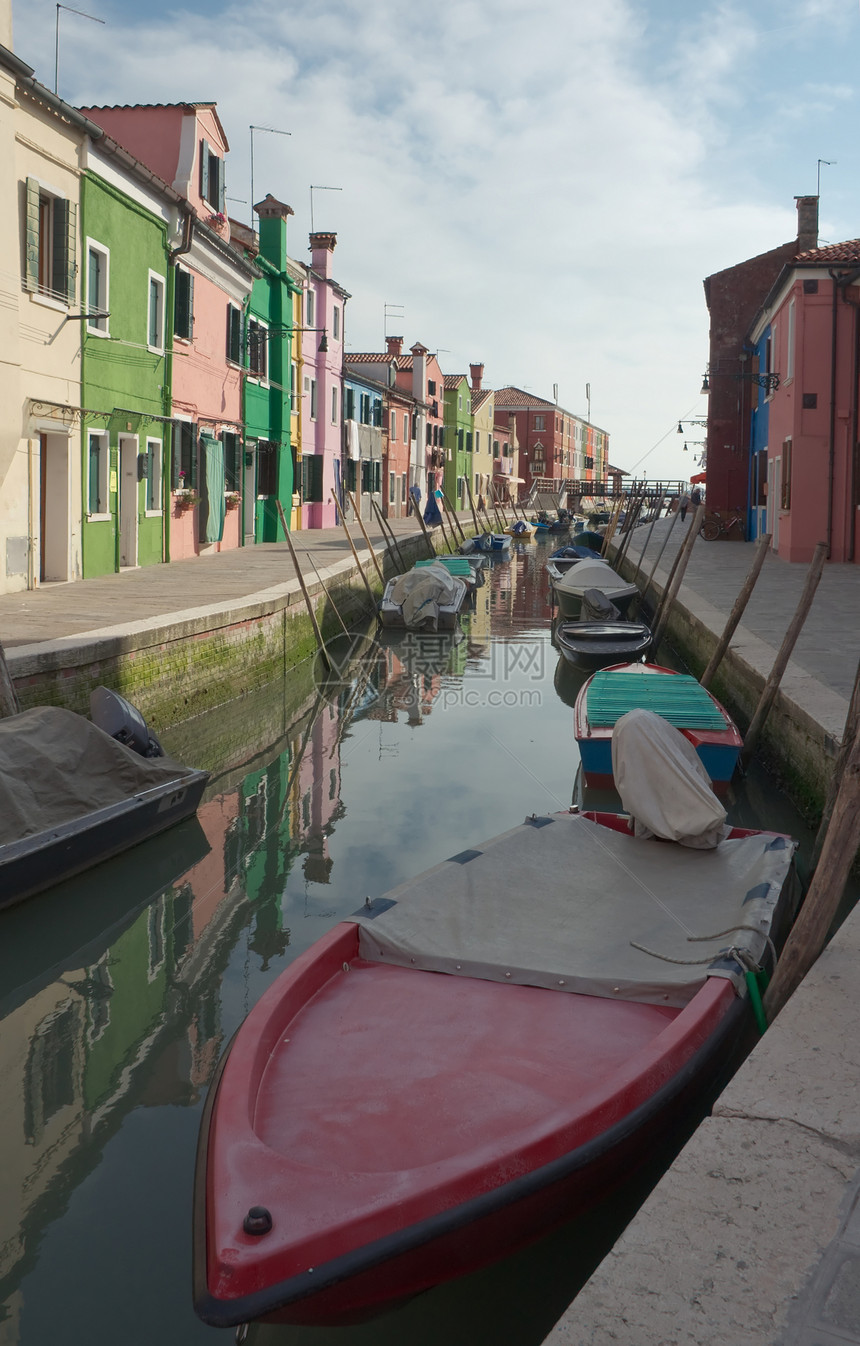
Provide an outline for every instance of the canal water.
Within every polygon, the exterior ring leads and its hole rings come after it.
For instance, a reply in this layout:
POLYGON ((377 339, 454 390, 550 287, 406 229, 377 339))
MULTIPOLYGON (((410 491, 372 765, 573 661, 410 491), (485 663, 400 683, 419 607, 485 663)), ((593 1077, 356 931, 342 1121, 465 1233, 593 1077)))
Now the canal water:
MULTIPOLYGON (((320 666, 291 673, 289 682, 238 700, 165 735, 165 747, 213 773, 198 818, 53 891, 3 913, 0 952, 0 1346, 89 1346, 96 1341, 126 1346, 187 1346, 217 1339, 193 1314, 191 1299, 191 1193, 198 1128, 205 1095, 222 1051, 251 1006, 285 967, 337 921, 408 877, 521 822, 526 815, 566 808, 571 802, 578 762, 570 710, 580 679, 562 664, 551 641, 549 595, 543 567, 549 546, 520 543, 509 560, 493 560, 458 633, 435 637, 369 635, 347 652, 340 641, 337 676, 320 666)), ((519 1346, 538 1346, 657 1177, 656 1169, 604 1210, 549 1237, 507 1262, 436 1290, 371 1323, 340 1329, 256 1328, 249 1340, 272 1346, 519 1346)), ((809 845, 803 822, 763 773, 754 769, 732 798, 731 821, 789 831, 809 845)))

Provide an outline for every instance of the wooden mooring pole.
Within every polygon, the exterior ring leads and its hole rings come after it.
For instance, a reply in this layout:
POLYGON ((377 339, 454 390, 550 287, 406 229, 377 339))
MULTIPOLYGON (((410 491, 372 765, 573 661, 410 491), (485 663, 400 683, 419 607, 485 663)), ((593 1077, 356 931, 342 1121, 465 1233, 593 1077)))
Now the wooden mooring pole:
POLYGON ((345 490, 353 509, 355 517, 364 540, 369 551, 380 582, 384 588, 385 582, 383 572, 360 515, 356 500, 349 488, 344 485, 345 490))
POLYGON ((655 525, 660 516, 665 498, 665 490, 660 496, 657 504, 654 518, 653 518, 635 571, 631 582, 636 584, 641 569, 643 560, 652 536, 655 525))
POLYGON ((676 558, 670 577, 656 613, 653 626, 653 647, 656 652, 667 624, 670 611, 680 588, 705 512, 704 504, 698 507, 676 558))
POLYGON ((828 830, 836 799, 848 758, 860 731, 860 664, 858 666, 839 751, 834 766, 813 850, 811 869, 816 868, 828 830))
POLYGON ((437 554, 435 546, 423 518, 421 511, 419 502, 413 496, 412 503, 414 512, 427 543, 430 556, 435 557, 437 554))
POLYGON ((379 524, 384 537, 387 541, 389 552, 392 546, 396 551, 401 570, 405 570, 406 566, 395 535, 393 529, 390 524, 385 520, 381 510, 374 499, 371 499, 372 506, 376 513, 379 524))
POLYGON ((642 591, 643 598, 646 596, 654 577, 657 568, 666 548, 679 517, 679 513, 675 512, 666 534, 642 591))
POLYGON ((332 489, 331 494, 341 521, 348 543, 360 575, 365 585, 372 607, 376 609, 377 601, 367 576, 361 564, 346 521, 341 504, 334 489, 332 489))
POLYGON ((289 550, 315 635, 318 645, 320 654, 327 666, 331 669, 331 662, 326 652, 324 640, 318 622, 314 606, 307 588, 294 545, 292 541, 281 501, 276 498, 276 505, 289 550))
POLYGON ((809 611, 820 580, 828 549, 827 542, 819 542, 816 546, 798 606, 784 638, 770 674, 766 682, 745 738, 744 745, 739 759, 741 768, 745 768, 755 751, 762 730, 775 698, 790 657, 809 611))
POLYGON ((820 858, 800 913, 787 940, 772 980, 762 1000, 768 1021, 772 1021, 801 981, 824 948, 843 893, 850 869, 860 844, 860 739, 856 737, 846 762, 820 858))
POLYGON ((20 713, 20 705, 6 660, 2 644, 0 642, 0 719, 20 713))
POLYGON ((707 689, 729 646, 731 640, 751 596, 765 559, 771 542, 771 534, 764 534, 759 539, 751 568, 737 597, 726 625, 708 664, 700 680, 701 685, 707 689))

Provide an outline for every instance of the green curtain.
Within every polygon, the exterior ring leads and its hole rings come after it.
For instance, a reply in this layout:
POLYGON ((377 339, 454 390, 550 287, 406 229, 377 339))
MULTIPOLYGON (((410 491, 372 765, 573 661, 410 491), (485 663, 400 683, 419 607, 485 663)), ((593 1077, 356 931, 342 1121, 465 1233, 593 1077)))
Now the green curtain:
POLYGON ((201 436, 201 444, 203 452, 205 493, 201 506, 201 512, 204 516, 202 541, 213 542, 222 540, 226 508, 224 495, 225 481, 224 449, 221 441, 205 431, 201 436))

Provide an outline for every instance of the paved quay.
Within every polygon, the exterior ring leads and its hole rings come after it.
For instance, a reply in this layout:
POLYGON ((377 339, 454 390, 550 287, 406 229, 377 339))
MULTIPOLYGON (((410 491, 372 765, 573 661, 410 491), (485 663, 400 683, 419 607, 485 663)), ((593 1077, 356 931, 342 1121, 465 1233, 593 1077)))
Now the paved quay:
MULTIPOLYGON (((860 1346, 860 909, 854 910, 614 1247, 545 1340, 544 1346, 860 1346)), ((860 566, 827 566, 783 683, 788 693, 839 741, 860 655, 860 566)), ((800 597, 807 569, 769 555, 743 621, 731 643, 767 674, 800 597)), ((751 563, 751 544, 697 542, 679 597, 681 604, 720 632, 751 563)), ((643 571, 646 577, 668 525, 660 521, 646 555, 643 571)), ((680 543, 678 524, 660 570, 668 569, 680 543)), ((636 537, 629 548, 635 564, 643 547, 636 537)))

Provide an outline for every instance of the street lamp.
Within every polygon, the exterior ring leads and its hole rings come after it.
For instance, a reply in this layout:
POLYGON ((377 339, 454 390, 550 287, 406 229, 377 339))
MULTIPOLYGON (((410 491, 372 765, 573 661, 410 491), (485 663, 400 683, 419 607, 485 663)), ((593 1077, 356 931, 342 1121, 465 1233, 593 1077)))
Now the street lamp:
POLYGON ((713 377, 726 377, 753 383, 762 388, 769 394, 774 392, 780 384, 780 375, 774 372, 758 373, 749 372, 733 373, 725 373, 718 371, 712 374, 708 369, 703 376, 703 381, 701 390, 702 394, 710 393, 709 379, 713 377))

